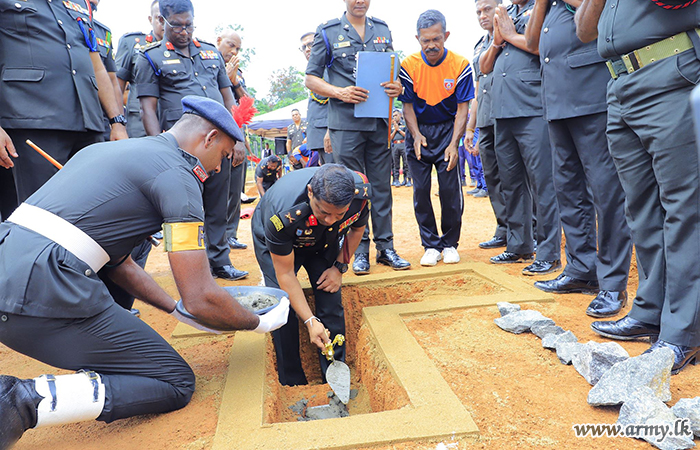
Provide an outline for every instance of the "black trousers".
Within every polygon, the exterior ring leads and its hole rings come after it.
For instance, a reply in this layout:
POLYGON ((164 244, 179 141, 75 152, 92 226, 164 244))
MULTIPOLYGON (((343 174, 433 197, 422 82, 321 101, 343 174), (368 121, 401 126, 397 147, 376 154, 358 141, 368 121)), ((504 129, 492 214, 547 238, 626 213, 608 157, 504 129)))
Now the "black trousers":
POLYGON ((403 167, 404 181, 407 181, 411 179, 410 171, 407 162, 406 147, 405 142, 401 143, 392 143, 392 181, 398 181, 400 176, 400 169, 402 165, 403 167))
MULTIPOLYGON (((295 273, 303 266, 308 274, 313 291, 315 300, 315 315, 331 333, 331 340, 338 334, 345 334, 345 324, 341 290, 331 293, 316 289, 318 277, 331 266, 319 253, 299 251, 294 250, 295 264, 295 273)), ((293 386, 307 384, 307 380, 302 368, 300 355, 299 338, 299 320, 293 309, 289 308, 288 322, 279 329, 272 332, 272 336, 276 354, 279 382, 283 385, 293 386)), ((270 254, 264 242, 264 238, 254 230, 254 246, 256 257, 263 274, 266 286, 279 288, 270 254)), ((323 381, 330 362, 318 351, 323 381)), ((335 347, 334 358, 341 361, 345 360, 345 345, 335 347)))
POLYGON ((496 119, 496 135, 495 148, 506 204, 508 226, 507 251, 522 254, 534 253, 532 220, 533 202, 535 203, 537 252, 537 260, 561 260, 561 231, 560 220, 553 182, 552 152, 550 146, 547 124, 541 116, 520 118, 496 119))
MULTIPOLYGON (((131 310, 132 309, 135 298, 118 285, 111 280, 105 270, 101 270, 98 275, 105 284, 111 296, 117 304, 127 310, 131 310)), ((131 257, 140 267, 145 269, 146 262, 152 248, 152 244, 149 240, 145 240, 131 251, 131 257)))
POLYGON ((244 191, 247 164, 246 166, 245 162, 235 167, 231 167, 230 179, 227 204, 227 215, 226 238, 237 238, 237 232, 240 220, 241 200, 241 192, 244 191))
POLYGON ((621 291, 626 289, 632 250, 630 231, 625 219, 625 197, 608 147, 605 131, 608 113, 602 113, 552 121, 548 123, 554 163, 554 179, 562 226, 566 239, 565 248, 567 263, 563 273, 574 278, 585 280, 598 280, 601 290, 621 291))
POLYGON ((676 56, 658 61, 630 74, 623 75, 607 84, 608 113, 607 134, 610 150, 626 196, 627 218, 638 261, 639 285, 630 316, 643 322, 661 325, 660 339, 677 345, 700 346, 700 265, 697 260, 700 249, 700 161, 695 134, 692 125, 689 97, 700 77, 700 63, 692 49, 676 56))
POLYGON ((231 167, 231 162, 228 158, 223 158, 221 164, 221 171, 210 176, 204 183, 203 197, 203 201, 205 213, 205 233, 207 244, 207 253, 209 261, 211 267, 219 267, 231 264, 229 256, 230 249, 226 240, 227 218, 227 211, 230 185, 231 167))
MULTIPOLYGON (((436 124, 419 124, 419 131, 426 137, 427 147, 422 147, 420 160, 417 159, 414 151, 408 152, 408 161, 413 180, 413 195, 415 215, 418 223, 422 246, 427 249, 432 248, 440 251, 448 247, 458 248, 461 229, 463 208, 463 195, 461 186, 459 169, 456 165, 451 171, 447 170, 448 162, 444 160, 445 150, 452 138, 454 127, 453 120, 436 124), (433 166, 437 171, 441 212, 441 228, 442 234, 438 233, 431 197, 431 182, 433 166)), ((413 150, 414 140, 411 134, 407 132, 406 139, 406 147, 413 150)))
POLYGON ((11 169, 0 168, 0 221, 6 220, 18 206, 17 197, 13 174, 11 169))
POLYGON ((479 127, 479 138, 478 143, 482 164, 484 177, 488 190, 489 198, 496 218, 497 226, 493 237, 502 238, 507 238, 507 219, 505 201, 495 149, 495 131, 494 126, 479 127))
POLYGON ((23 202, 59 170, 26 143, 27 138, 32 141, 43 150, 63 165, 77 152, 88 145, 103 141, 103 132, 82 132, 51 130, 24 129, 4 129, 12 140, 20 157, 15 159, 13 173, 17 193, 18 203, 23 202))
POLYGON ((100 374, 106 390, 106 399, 104 408, 97 420, 108 422, 137 415, 162 413, 180 409, 188 404, 195 389, 195 378, 190 366, 157 332, 114 302, 105 311, 92 317, 73 319, 42 318, 0 313, 0 342, 15 351, 57 368, 76 371, 82 369, 92 370, 100 374))
POLYGON ((326 153, 324 149, 325 148, 320 148, 316 149, 311 149, 311 151, 316 151, 319 157, 319 165, 322 165, 331 163, 335 163, 335 160, 334 153, 326 153))
MULTIPOLYGON (((365 174, 372 187, 371 227, 375 244, 378 251, 393 248, 392 212, 391 173, 391 152, 388 146, 388 127, 385 121, 377 119, 377 129, 373 131, 358 131, 330 130, 330 136, 335 157, 335 161, 351 169, 365 174)), ((369 253, 369 225, 355 253, 369 253)))

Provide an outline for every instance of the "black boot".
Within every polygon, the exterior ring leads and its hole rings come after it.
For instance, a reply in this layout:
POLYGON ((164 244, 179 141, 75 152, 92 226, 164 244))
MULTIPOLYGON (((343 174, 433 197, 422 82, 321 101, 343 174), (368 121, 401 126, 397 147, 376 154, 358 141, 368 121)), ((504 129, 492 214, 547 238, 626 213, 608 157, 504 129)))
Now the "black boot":
POLYGON ((0 375, 0 449, 4 450, 9 448, 16 443, 27 429, 35 427, 37 423, 37 406, 43 398, 35 390, 33 380, 21 380, 15 377, 10 376, 0 375))

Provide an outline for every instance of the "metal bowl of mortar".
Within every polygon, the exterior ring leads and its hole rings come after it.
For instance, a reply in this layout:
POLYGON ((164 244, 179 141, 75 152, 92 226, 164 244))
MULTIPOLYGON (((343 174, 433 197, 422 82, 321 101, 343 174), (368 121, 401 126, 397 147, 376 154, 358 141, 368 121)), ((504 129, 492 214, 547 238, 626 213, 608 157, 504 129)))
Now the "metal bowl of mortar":
POLYGON ((258 315, 265 314, 277 306, 280 302, 282 298, 288 297, 287 293, 280 289, 270 287, 258 286, 229 286, 223 288, 233 297, 246 309, 258 315))

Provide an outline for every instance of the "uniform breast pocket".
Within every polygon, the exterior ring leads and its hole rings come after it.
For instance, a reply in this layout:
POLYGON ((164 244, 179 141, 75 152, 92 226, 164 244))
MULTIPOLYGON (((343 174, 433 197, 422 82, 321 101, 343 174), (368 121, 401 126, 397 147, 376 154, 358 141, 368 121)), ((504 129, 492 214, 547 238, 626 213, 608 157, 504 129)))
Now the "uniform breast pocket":
MULTIPOLYGON (((36 15, 37 9, 33 1, 0 0, 0 28, 8 32, 27 34, 29 29, 26 21, 32 20, 36 15)), ((39 28, 35 27, 35 31, 40 32, 39 28)))
POLYGON ((521 81, 527 84, 537 85, 541 84, 541 76, 540 71, 534 70, 525 70, 517 72, 521 81))
POLYGON ((162 76, 167 85, 176 86, 180 84, 185 83, 189 80, 190 76, 183 67, 164 66, 162 70, 162 76))
POLYGON ((353 73, 356 66, 356 52, 352 48, 348 47, 343 49, 334 50, 334 64, 338 64, 342 67, 344 71, 348 72, 353 73))
POLYGON ((604 58, 601 58, 595 46, 594 48, 581 52, 571 54, 567 55, 567 60, 569 67, 574 68, 578 68, 598 63, 604 62, 604 58))

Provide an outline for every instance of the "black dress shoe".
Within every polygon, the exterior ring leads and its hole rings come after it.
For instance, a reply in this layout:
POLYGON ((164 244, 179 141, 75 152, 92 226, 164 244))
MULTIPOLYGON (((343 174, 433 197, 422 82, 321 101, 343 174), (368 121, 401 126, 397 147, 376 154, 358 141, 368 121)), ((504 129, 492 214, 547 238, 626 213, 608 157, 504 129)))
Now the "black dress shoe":
POLYGON ((467 193, 466 194, 474 196, 472 195, 474 195, 481 190, 479 188, 475 188, 465 192, 467 193))
POLYGON ((543 275, 551 273, 561 269, 562 265, 560 260, 554 260, 550 261, 542 260, 537 260, 524 268, 522 272, 525 275, 533 276, 538 275, 543 275))
POLYGON ((538 281, 534 283, 534 286, 543 291, 547 292, 560 294, 573 293, 596 294, 599 289, 598 280, 592 280, 589 281, 576 279, 562 273, 556 279, 544 281, 538 281))
POLYGON ((500 264, 523 263, 527 263, 532 262, 534 257, 533 254, 518 254, 506 251, 489 259, 492 264, 500 264))
POLYGON ((490 249, 506 247, 507 241, 505 237, 498 237, 494 236, 494 237, 487 241, 478 244, 479 248, 486 249, 490 249))
POLYGON ((242 279, 248 276, 249 272, 236 269, 233 265, 226 265, 219 267, 212 267, 212 273, 215 277, 233 281, 237 280, 242 279))
POLYGON ((163 238, 163 236, 162 231, 158 231, 152 235, 152 237, 158 240, 162 240, 163 238))
POLYGON ((674 363, 672 367, 671 374, 674 375, 678 373, 689 364, 697 365, 700 364, 700 346, 692 347, 677 345, 661 340, 657 340, 652 346, 643 353, 645 354, 650 353, 658 349, 666 347, 674 351, 674 363))
POLYGON ((410 268, 411 264, 406 260, 402 258, 398 255, 394 249, 386 249, 378 252, 376 259, 376 262, 382 264, 387 265, 391 267, 395 270, 404 270, 410 268))
POLYGON ((653 340, 657 339, 660 332, 659 326, 645 323, 637 320, 628 316, 626 316, 616 321, 596 321, 591 324, 591 329, 600 335, 611 339, 622 340, 632 340, 640 338, 648 337, 653 340))
POLYGON ((227 239, 228 246, 232 249, 245 249, 247 248, 247 244, 239 242, 236 238, 232 237, 231 237, 227 239))
POLYGON ((352 267, 353 272, 357 275, 362 275, 370 273, 369 253, 356 253, 352 267))
POLYGON ((241 200, 241 203, 245 204, 249 204, 254 202, 257 198, 258 197, 248 197, 246 198, 241 200))
POLYGON ((624 308, 627 303, 628 297, 626 291, 613 291, 601 290, 589 305, 586 311, 586 314, 592 317, 601 318, 613 316, 619 313, 624 308))
POLYGON ((7 449, 13 446, 20 438, 27 429, 34 428, 37 423, 37 407, 43 398, 36 391, 34 387, 36 383, 32 380, 23 380, 10 376, 0 375, 0 423, 2 428, 0 431, 0 449, 7 449))

